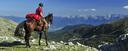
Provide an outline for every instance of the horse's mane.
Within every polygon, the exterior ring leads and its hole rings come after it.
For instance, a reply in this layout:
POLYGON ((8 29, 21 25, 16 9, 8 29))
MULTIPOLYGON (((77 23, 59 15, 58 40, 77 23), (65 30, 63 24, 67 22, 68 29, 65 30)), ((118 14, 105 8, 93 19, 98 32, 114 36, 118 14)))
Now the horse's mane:
POLYGON ((49 17, 53 16, 53 14, 51 13, 49 14, 43 18, 47 19, 49 17))
POLYGON ((46 16, 47 17, 49 17, 53 15, 52 13, 51 13, 46 16))

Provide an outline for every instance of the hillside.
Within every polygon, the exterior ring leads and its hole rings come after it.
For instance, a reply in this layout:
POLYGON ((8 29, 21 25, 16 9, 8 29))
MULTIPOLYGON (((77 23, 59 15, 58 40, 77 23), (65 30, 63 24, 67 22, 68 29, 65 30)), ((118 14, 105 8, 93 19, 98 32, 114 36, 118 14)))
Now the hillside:
POLYGON ((50 40, 58 41, 62 41, 60 40, 68 42, 70 38, 71 39, 80 38, 82 34, 83 35, 85 32, 83 31, 86 31, 94 26, 91 25, 81 24, 80 25, 76 25, 72 26, 74 25, 67 26, 60 30, 54 32, 50 32, 49 35, 50 40), (82 32, 79 32, 80 31, 82 32))
POLYGON ((14 33, 13 35, 16 25, 18 24, 10 20, 3 18, 0 17, 0 25, 1 23, 0 28, 0 51, 2 50, 3 51, 89 51, 87 50, 92 51, 99 51, 95 48, 83 45, 79 43, 78 44, 74 44, 71 42, 65 42, 61 41, 61 42, 50 41, 48 42, 49 44, 48 48, 46 45, 45 47, 45 41, 43 38, 41 41, 41 46, 38 46, 38 38, 31 38, 30 43, 32 46, 31 48, 25 48, 25 44, 24 46, 25 43, 23 39, 20 39, 16 37, 14 37, 14 33))
POLYGON ((6 19, 0 17, 0 36, 9 36, 13 35, 13 33, 15 29, 14 29, 16 26, 18 24, 10 20, 6 19))
POLYGON ((76 26, 77 25, 72 26, 68 26, 60 30, 53 32, 49 33, 49 36, 52 37, 51 40, 62 41, 66 41, 66 42, 70 41, 76 43, 74 42, 79 42, 83 44, 98 48, 98 45, 106 43, 111 43, 115 42, 116 38, 117 38, 121 35, 126 33, 126 31, 125 31, 128 27, 128 18, 126 18, 128 17, 124 18, 114 21, 104 24, 97 26, 86 26, 86 25, 82 27, 80 25, 78 26, 77 27, 80 27, 76 29, 76 26), (71 27, 73 28, 68 28, 71 27), (66 29, 68 30, 65 30, 66 29))

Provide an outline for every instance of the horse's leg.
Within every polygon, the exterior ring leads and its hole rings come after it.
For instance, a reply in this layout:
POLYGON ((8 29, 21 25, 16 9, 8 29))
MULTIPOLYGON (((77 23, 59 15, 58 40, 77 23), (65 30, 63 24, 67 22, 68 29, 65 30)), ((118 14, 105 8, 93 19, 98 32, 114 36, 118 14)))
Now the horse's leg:
POLYGON ((31 37, 31 31, 30 27, 28 23, 25 23, 24 26, 25 31, 25 35, 24 40, 25 38, 26 47, 30 47, 29 40, 30 35, 31 37))
POLYGON ((44 32, 45 38, 45 42, 47 47, 48 46, 48 42, 46 41, 48 41, 47 36, 48 30, 46 28, 46 31, 44 32))
POLYGON ((42 32, 39 32, 39 45, 41 45, 40 42, 42 36, 42 32))
POLYGON ((25 35, 24 39, 25 37, 26 47, 30 47, 29 48, 31 47, 29 43, 29 41, 30 33, 26 31, 25 35))

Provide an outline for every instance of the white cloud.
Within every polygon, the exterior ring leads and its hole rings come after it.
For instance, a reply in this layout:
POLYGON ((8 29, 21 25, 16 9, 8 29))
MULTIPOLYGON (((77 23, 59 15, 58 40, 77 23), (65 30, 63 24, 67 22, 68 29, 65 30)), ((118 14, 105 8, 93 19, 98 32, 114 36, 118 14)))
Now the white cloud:
POLYGON ((92 8, 94 9, 78 9, 78 12, 85 12, 92 11, 96 11, 96 9, 92 8))
POLYGON ((91 11, 96 11, 96 9, 91 9, 91 11))
POLYGON ((128 9, 128 5, 122 7, 125 9, 128 9))

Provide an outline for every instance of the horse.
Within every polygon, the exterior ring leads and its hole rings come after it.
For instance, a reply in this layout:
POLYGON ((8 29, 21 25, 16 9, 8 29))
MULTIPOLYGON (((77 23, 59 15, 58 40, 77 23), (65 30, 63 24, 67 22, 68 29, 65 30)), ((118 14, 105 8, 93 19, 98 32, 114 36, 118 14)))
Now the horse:
MULTIPOLYGON (((42 31, 37 30, 37 28, 38 26, 36 21, 33 20, 29 21, 31 20, 26 20, 24 21, 16 27, 16 29, 14 33, 15 36, 19 36, 20 34, 20 28, 18 27, 23 27, 25 31, 25 37, 24 35, 25 43, 26 47, 31 47, 29 42, 29 38, 30 38, 32 32, 34 31, 38 31, 39 33, 39 44, 40 46, 40 42, 42 35, 43 32, 44 34, 46 46, 48 46, 48 38, 47 40, 48 29, 49 27, 44 29, 46 30, 42 32, 42 31)), ((47 22, 49 25, 52 24, 53 18, 53 14, 51 14, 53 13, 49 14, 45 17, 44 17, 47 22)), ((44 22, 42 22, 40 23, 44 25, 44 22)), ((41 26, 42 29, 40 30, 44 30, 43 26, 42 28, 41 26)), ((42 17, 41 20, 43 19, 42 17)))

